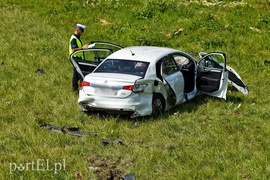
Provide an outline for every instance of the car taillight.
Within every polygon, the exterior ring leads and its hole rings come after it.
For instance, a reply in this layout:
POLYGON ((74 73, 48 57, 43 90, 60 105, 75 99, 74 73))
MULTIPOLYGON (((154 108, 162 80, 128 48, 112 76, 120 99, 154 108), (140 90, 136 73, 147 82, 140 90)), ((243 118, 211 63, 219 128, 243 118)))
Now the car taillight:
POLYGON ((147 84, 135 84, 135 89, 134 87, 133 92, 138 93, 144 92, 145 88, 149 85, 147 84))
POLYGON ((123 86, 122 89, 124 90, 128 90, 132 91, 134 87, 134 85, 130 85, 126 86, 123 86))
POLYGON ((83 80, 80 84, 80 88, 83 88, 85 86, 90 86, 90 82, 84 81, 83 80))

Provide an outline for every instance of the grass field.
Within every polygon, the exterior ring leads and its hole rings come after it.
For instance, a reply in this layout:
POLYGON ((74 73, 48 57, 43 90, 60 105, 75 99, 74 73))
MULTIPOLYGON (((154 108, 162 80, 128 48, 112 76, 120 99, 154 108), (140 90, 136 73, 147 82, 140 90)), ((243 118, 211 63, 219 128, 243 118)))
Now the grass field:
POLYGON ((178 1, 174 0, 159 1, 149 0, 140 1, 132 0, 80 0, 76 1, 60 0, 49 1, 21 0, 2 0, 0 4, 0 37, 1 43, 0 76, 0 145, 1 149, 0 162, 0 179, 108 179, 109 177, 117 179, 133 172, 137 179, 149 180, 208 179, 270 179, 270 107, 269 86, 270 65, 264 64, 265 60, 270 59, 270 0, 225 1, 203 0, 178 1), (200 96, 193 100, 177 107, 156 119, 147 118, 132 119, 101 114, 88 115, 81 112, 77 104, 78 95, 73 93, 71 89, 72 66, 68 59, 68 43, 76 23, 86 24, 87 28, 81 39, 86 43, 96 40, 110 42, 124 46, 135 45, 150 45, 171 47, 189 52, 197 58, 196 52, 222 51, 227 54, 227 63, 237 70, 249 88, 249 95, 245 96, 229 86, 226 101, 200 96), (44 124, 52 124, 58 127, 79 127, 86 135, 82 137, 47 130, 39 126, 44 124), (113 141, 106 146, 102 143, 103 138, 113 141), (37 69, 42 69, 45 73, 39 73, 37 69))

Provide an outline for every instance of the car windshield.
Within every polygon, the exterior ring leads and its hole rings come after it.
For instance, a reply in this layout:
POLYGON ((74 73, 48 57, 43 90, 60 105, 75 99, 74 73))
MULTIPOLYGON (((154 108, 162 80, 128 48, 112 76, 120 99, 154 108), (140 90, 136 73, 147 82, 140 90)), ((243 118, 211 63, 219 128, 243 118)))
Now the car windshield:
POLYGON ((149 64, 149 62, 136 61, 130 60, 125 60, 111 59, 107 59, 93 72, 96 73, 118 73, 125 74, 136 75, 141 77, 145 77, 144 76, 149 64))

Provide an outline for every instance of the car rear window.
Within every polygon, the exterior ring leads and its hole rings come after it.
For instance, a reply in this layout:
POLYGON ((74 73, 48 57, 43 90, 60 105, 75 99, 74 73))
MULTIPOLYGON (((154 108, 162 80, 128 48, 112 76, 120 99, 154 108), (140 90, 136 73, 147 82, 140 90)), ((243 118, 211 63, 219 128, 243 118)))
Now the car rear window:
POLYGON ((118 73, 125 74, 136 75, 142 77, 144 77, 145 74, 149 64, 149 62, 136 61, 128 60, 109 59, 107 59, 93 72, 96 73, 118 73))

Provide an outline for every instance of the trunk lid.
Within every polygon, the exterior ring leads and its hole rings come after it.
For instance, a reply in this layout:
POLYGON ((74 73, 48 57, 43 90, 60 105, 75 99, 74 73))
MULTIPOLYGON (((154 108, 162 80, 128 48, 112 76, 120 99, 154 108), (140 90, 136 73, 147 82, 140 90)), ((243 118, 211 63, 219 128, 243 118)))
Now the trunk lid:
POLYGON ((81 87, 82 90, 89 96, 112 97, 117 98, 123 98, 127 97, 132 94, 134 86, 135 81, 140 78, 139 76, 123 74, 109 73, 92 73, 86 76, 85 77, 84 82, 88 82, 90 84, 89 85, 81 87))

